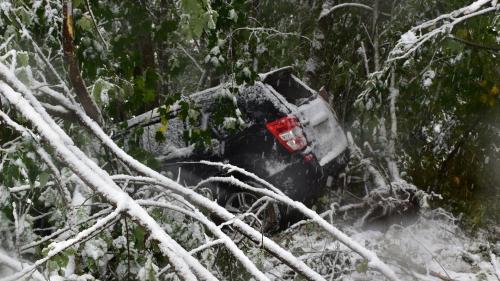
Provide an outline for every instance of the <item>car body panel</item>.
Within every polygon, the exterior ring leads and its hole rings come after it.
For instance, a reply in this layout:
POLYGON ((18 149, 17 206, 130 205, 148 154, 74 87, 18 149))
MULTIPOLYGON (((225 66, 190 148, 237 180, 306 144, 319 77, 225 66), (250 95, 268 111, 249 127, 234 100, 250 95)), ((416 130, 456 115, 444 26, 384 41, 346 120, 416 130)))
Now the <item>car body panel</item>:
POLYGON ((306 137, 310 142, 311 151, 317 158, 320 166, 323 166, 329 163, 343 152, 347 147, 347 139, 345 134, 329 105, 319 96, 318 97, 300 106, 295 114, 303 125, 303 130, 306 137))

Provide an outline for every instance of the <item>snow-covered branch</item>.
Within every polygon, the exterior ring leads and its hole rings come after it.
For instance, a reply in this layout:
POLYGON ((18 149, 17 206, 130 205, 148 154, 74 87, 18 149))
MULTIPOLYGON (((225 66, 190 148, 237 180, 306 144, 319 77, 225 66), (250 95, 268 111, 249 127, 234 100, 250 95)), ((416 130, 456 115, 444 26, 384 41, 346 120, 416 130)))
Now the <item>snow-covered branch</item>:
MULTIPOLYGON (((99 193, 110 202, 119 207, 123 208, 124 212, 143 226, 151 233, 151 237, 160 242, 160 248, 183 280, 195 280, 196 278, 191 269, 199 276, 209 280, 215 280, 215 277, 164 231, 155 220, 150 217, 144 209, 125 193, 110 179, 109 175, 73 144, 71 139, 52 119, 45 111, 42 106, 32 94, 9 70, 4 64, 0 64, 0 92, 16 109, 20 113, 36 127, 38 132, 60 157, 63 162, 84 182, 99 193), (10 85, 15 86, 15 91, 10 85)), ((98 126, 95 122, 89 121, 98 126)))
POLYGON ((122 210, 118 209, 113 212, 105 217, 97 221, 93 226, 78 233, 74 238, 67 240, 55 243, 53 243, 48 247, 49 251, 45 257, 37 261, 33 264, 27 267, 22 268, 22 270, 8 277, 0 279, 0 281, 13 281, 20 280, 22 277, 35 271, 37 267, 43 264, 55 256, 61 253, 65 250, 74 245, 83 241, 102 229, 109 223, 119 216, 122 210))
POLYGON ((388 184, 385 179, 383 175, 376 169, 370 159, 365 158, 362 153, 359 147, 356 145, 350 132, 347 132, 347 138, 349 146, 349 151, 351 152, 351 156, 356 159, 360 161, 361 163, 371 175, 376 189, 383 190, 388 188, 388 184))
POLYGON ((285 194, 280 190, 265 180, 259 177, 253 173, 245 170, 239 167, 232 165, 228 163, 213 162, 205 160, 203 160, 199 162, 199 163, 211 166, 215 166, 220 167, 226 169, 228 174, 230 174, 233 172, 237 172, 241 174, 250 178, 256 182, 268 188, 278 194, 283 195, 285 194))
MULTIPOLYGON (((23 268, 32 266, 26 263, 23 263, 15 259, 9 255, 0 250, 0 265, 4 265, 12 269, 12 270, 19 271, 23 270, 23 268)), ((36 281, 46 281, 46 279, 41 273, 36 270, 32 270, 31 273, 31 277, 36 281)))
POLYGON ((170 209, 191 217, 197 220, 207 227, 212 234, 216 236, 231 252, 241 263, 253 277, 257 280, 269 280, 256 266, 236 245, 215 223, 210 220, 203 215, 200 211, 196 210, 192 212, 166 202, 160 202, 148 200, 137 200, 137 203, 144 206, 150 206, 170 209))
MULTIPOLYGON (((335 11, 344 8, 357 8, 372 12, 374 10, 372 7, 359 3, 343 3, 334 6, 330 8, 327 8, 322 10, 318 19, 320 20, 331 14, 335 11)), ((391 15, 384 13, 380 13, 386 16, 390 16, 391 15)))
POLYGON ((390 108, 389 106, 390 114, 390 133, 387 146, 386 159, 389 172, 392 182, 400 181, 400 175, 398 167, 396 161, 396 152, 395 148, 397 137, 397 126, 396 105, 396 101, 399 94, 399 90, 396 86, 396 75, 394 69, 392 69, 391 74, 391 81, 389 90, 390 94, 389 93, 390 108))
POLYGON ((195 204, 208 210, 210 213, 215 215, 225 221, 229 221, 232 223, 232 227, 240 232, 248 238, 258 244, 262 243, 262 247, 268 251, 271 254, 292 268, 296 272, 300 273, 308 280, 324 280, 324 278, 305 264, 304 262, 295 257, 272 240, 242 221, 237 217, 213 201, 189 189, 183 187, 173 182, 174 184, 168 183, 172 181, 166 177, 167 181, 162 181, 155 178, 124 175, 113 175, 112 178, 118 181, 128 181, 155 185, 161 190, 172 191, 182 196, 195 204))
MULTIPOLYGON (((149 231, 152 238, 160 242, 162 252, 168 257, 174 268, 184 280, 191 280, 195 278, 189 269, 193 270, 199 277, 209 280, 214 280, 213 276, 195 259, 166 234, 148 213, 126 194, 110 179, 108 174, 99 167, 77 148, 66 134, 47 114, 40 103, 32 94, 4 65, 0 63, 0 76, 4 82, 0 82, 0 92, 18 111, 34 124, 40 134, 54 149, 59 155, 64 163, 89 186, 98 192, 110 202, 123 208, 123 212, 127 214, 149 231), (10 87, 14 85, 15 90, 10 87), (5 84, 7 81, 10 85, 5 84)), ((226 210, 208 199, 184 187, 144 165, 123 151, 103 132, 102 128, 93 121, 79 108, 68 104, 74 111, 80 119, 91 131, 101 141, 121 160, 128 165, 138 171, 154 178, 168 188, 174 188, 189 199, 193 199, 205 207, 210 205, 227 220, 234 220, 233 225, 254 241, 260 243, 263 238, 261 234, 250 226, 236 218, 226 210)), ((264 238, 264 248, 290 266, 297 272, 302 274, 309 280, 324 280, 323 278, 287 251, 268 238, 264 238)))
POLYGON ((75 228, 75 227, 88 222, 99 218, 111 212, 111 208, 108 208, 98 212, 97 213, 78 223, 77 224, 68 226, 64 228, 62 228, 44 237, 39 240, 23 246, 21 247, 21 251, 24 251, 34 247, 52 239, 56 238, 62 234, 75 228))
POLYGON ((203 181, 201 181, 199 185, 201 185, 212 182, 222 182, 230 184, 252 192, 266 196, 292 207, 317 223, 339 241, 363 257, 368 260, 369 267, 376 269, 391 280, 398 280, 394 272, 378 258, 376 254, 362 246, 351 238, 329 223, 314 211, 306 207, 303 203, 293 200, 286 196, 278 194, 267 189, 257 188, 240 181, 232 176, 228 177, 212 177, 203 181))
POLYGON ((441 15, 440 16, 412 28, 404 34, 390 53, 387 63, 406 58, 422 46, 426 42, 440 35, 446 35, 452 32, 455 26, 471 18, 499 10, 500 6, 496 0, 478 0, 467 6, 459 9, 458 9, 450 13, 441 15))
MULTIPOLYGON (((69 192, 62 179, 59 171, 55 165, 53 159, 40 144, 36 149, 37 153, 40 157, 47 165, 54 176, 59 191, 62 199, 67 203, 71 201, 71 196, 70 198, 69 192)), ((10 117, 0 110, 0 119, 4 120, 7 125, 13 128, 21 134, 22 136, 33 139, 36 143, 38 140, 34 133, 12 120, 10 117)), ((11 188, 11 192, 13 191, 11 188)))

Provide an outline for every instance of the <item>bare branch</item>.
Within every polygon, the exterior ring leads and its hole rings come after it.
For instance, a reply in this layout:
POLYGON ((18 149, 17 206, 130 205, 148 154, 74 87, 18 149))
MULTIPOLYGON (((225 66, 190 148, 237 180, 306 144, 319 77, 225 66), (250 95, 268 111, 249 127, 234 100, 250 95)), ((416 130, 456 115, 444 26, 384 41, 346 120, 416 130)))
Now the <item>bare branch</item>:
POLYGON ((450 34, 448 37, 448 38, 452 38, 451 39, 461 43, 474 48, 483 49, 495 52, 500 52, 500 46, 492 46, 484 45, 466 40, 455 36, 450 34))
MULTIPOLYGON (((339 4, 333 7, 328 9, 324 9, 321 13, 319 17, 319 21, 320 20, 331 14, 335 11, 344 8, 358 8, 363 9, 369 11, 373 11, 373 8, 369 6, 359 3, 341 3, 343 4, 339 4)), ((385 16, 390 16, 390 14, 384 13, 379 13, 385 16)))
POLYGON ((100 31, 95 17, 91 8, 89 0, 85 0, 85 4, 92 20, 94 27, 101 41, 107 50, 109 47, 103 36, 100 31))

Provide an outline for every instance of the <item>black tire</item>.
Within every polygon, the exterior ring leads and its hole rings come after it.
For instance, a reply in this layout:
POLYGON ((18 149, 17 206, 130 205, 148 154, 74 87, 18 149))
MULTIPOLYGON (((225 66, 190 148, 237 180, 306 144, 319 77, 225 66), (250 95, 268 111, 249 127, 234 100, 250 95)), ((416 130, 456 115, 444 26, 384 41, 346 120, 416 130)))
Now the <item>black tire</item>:
MULTIPOLYGON (((216 192, 217 203, 247 223, 258 230, 265 233, 273 233, 281 229, 282 214, 280 206, 277 203, 270 200, 264 200, 261 195, 250 191, 244 190, 236 186, 224 183, 219 183, 216 187, 216 192)), ((250 181, 246 181, 246 183, 252 186, 261 187, 260 185, 250 181)))

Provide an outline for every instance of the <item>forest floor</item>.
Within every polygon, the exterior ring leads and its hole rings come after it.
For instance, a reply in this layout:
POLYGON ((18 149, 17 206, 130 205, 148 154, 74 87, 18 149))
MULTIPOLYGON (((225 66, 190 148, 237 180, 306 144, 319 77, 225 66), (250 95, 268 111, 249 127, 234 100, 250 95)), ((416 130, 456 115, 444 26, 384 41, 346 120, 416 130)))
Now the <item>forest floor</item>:
MULTIPOLYGON (((496 281, 500 280, 500 240, 491 239, 491 231, 481 229, 474 234, 468 234, 462 230, 457 219, 442 209, 433 210, 421 210, 415 221, 405 226, 399 225, 393 225, 387 228, 375 226, 361 228, 356 222, 342 217, 331 217, 334 224, 358 242, 377 253, 381 259, 392 267, 403 280, 417 280, 496 281)), ((277 240, 291 250, 295 255, 299 256, 324 276, 329 276, 330 280, 383 280, 383 276, 372 270, 368 270, 368 264, 326 233, 312 224, 306 224, 292 231, 286 231, 275 236, 277 240)), ((269 276, 279 280, 288 274, 293 275, 287 267, 271 261, 263 265, 269 276), (277 272, 275 265, 279 268, 277 272)))

